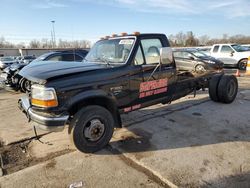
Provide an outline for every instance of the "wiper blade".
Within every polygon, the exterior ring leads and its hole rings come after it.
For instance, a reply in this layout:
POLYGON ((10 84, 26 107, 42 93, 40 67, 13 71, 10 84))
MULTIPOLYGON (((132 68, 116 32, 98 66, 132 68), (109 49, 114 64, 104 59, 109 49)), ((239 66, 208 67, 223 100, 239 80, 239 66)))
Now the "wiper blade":
POLYGON ((99 58, 101 57, 95 59, 92 61, 102 62, 107 63, 105 64, 110 65, 110 61, 109 61, 105 58, 99 58))

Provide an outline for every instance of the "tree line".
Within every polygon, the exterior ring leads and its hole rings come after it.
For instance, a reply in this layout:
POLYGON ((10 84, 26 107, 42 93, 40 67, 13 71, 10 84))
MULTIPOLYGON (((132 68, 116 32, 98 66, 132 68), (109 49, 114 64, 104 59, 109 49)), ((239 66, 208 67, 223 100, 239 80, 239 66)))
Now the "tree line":
POLYGON ((54 43, 49 39, 43 38, 45 39, 38 40, 34 39, 32 40, 27 44, 26 44, 23 42, 16 44, 10 42, 6 40, 5 39, 4 37, 0 37, 0 48, 42 48, 46 49, 53 48, 90 48, 91 46, 91 42, 87 40, 64 40, 60 39, 55 43, 54 43))
MULTIPOLYGON (((192 31, 191 31, 184 33, 185 32, 180 32, 174 35, 173 34, 168 36, 171 46, 176 47, 182 47, 203 46, 208 46, 212 45, 216 43, 233 43, 246 44, 250 44, 250 36, 240 35, 241 34, 237 35, 230 36, 227 34, 222 34, 224 35, 220 38, 211 38, 207 35, 205 35, 197 37, 195 35, 192 31)), ((65 40, 59 39, 54 45, 53 42, 49 39, 45 39, 37 40, 35 39, 30 41, 28 45, 22 42, 17 44, 15 44, 9 41, 6 41, 4 37, 0 37, 0 48, 90 48, 91 46, 91 42, 87 40, 65 40)))
POLYGON ((227 34, 222 34, 224 35, 220 38, 211 38, 207 35, 199 36, 201 37, 196 37, 192 31, 190 31, 185 33, 181 32, 180 32, 175 35, 171 35, 168 37, 172 47, 183 47, 202 46, 210 46, 217 43, 231 43, 246 44, 250 44, 250 36, 240 35, 241 34, 237 35, 230 36, 227 34))

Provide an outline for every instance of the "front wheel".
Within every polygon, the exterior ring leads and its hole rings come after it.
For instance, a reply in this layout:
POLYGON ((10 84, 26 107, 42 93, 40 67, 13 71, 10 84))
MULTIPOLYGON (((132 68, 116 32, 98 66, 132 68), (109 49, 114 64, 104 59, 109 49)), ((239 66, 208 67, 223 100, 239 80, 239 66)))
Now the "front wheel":
POLYGON ((101 149, 108 144, 113 134, 114 126, 114 119, 112 115, 108 110, 103 107, 95 105, 91 105, 83 108, 78 112, 74 115, 74 117, 71 122, 69 128, 69 133, 72 141, 78 150, 79 150, 86 153, 92 153, 97 151, 101 149))
POLYGON ((239 71, 240 70, 246 70, 247 62, 249 60, 246 59, 241 60, 238 64, 239 71))
POLYGON ((19 86, 21 91, 25 93, 26 91, 30 92, 31 90, 31 86, 30 81, 24 78, 22 78, 20 82, 20 86, 19 86))
POLYGON ((198 64, 195 68, 195 72, 200 73, 204 73, 206 70, 204 66, 199 64, 199 66, 198 64))

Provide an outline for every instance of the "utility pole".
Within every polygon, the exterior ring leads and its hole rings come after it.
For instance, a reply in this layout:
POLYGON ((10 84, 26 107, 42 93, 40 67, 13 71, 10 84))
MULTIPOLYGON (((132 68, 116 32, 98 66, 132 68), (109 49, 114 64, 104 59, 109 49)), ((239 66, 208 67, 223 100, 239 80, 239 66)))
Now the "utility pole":
POLYGON ((51 21, 52 25, 52 40, 53 48, 57 47, 56 46, 56 42, 55 33, 55 26, 54 28, 55 21, 53 20, 51 21))

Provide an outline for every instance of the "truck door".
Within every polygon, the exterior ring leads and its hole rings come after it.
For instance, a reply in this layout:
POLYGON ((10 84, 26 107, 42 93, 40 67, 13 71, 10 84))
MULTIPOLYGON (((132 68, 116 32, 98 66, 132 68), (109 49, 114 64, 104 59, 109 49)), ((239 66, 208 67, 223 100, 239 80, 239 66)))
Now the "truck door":
POLYGON ((235 51, 231 46, 227 45, 222 45, 220 51, 220 53, 218 55, 218 59, 222 61, 222 63, 223 61, 225 65, 237 65, 238 62, 237 59, 234 58, 234 55, 235 51))
POLYGON ((133 62, 134 70, 138 70, 131 75, 130 85, 133 92, 131 92, 131 97, 134 105, 142 105, 148 103, 153 103, 157 101, 164 100, 169 100, 172 95, 172 85, 175 80, 175 70, 174 64, 169 65, 164 65, 160 64, 160 50, 163 46, 163 41, 159 38, 143 38, 140 42, 133 62))

